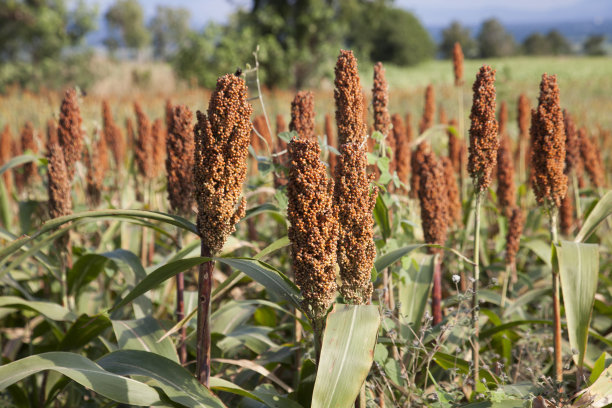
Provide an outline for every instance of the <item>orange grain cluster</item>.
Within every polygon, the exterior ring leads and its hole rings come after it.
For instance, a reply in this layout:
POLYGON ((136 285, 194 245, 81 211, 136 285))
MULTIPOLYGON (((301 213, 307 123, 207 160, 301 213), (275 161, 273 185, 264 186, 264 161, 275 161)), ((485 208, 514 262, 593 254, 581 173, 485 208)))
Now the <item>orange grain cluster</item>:
POLYGON ((338 144, 341 145, 349 143, 355 143, 361 145, 366 139, 366 135, 367 129, 364 117, 367 112, 364 105, 364 98, 358 72, 357 61, 352 51, 341 50, 335 68, 335 86, 334 95, 336 106, 336 119, 338 130, 338 144))
POLYGON ((453 49, 453 57, 452 55, 453 63, 453 69, 455 81, 455 86, 459 86, 463 84, 464 59, 464 55, 460 43, 455 42, 453 49))
POLYGON ((435 119, 435 95, 433 86, 431 84, 427 86, 425 94, 425 103, 423 115, 419 124, 419 133, 421 134, 434 125, 435 119))
POLYGON ((171 207, 174 212, 185 216, 191 213, 194 191, 193 175, 194 155, 195 144, 194 140, 192 120, 193 116, 192 112, 184 105, 173 107, 173 112, 171 116, 167 116, 168 130, 166 138, 166 158, 165 163, 167 178, 167 183, 168 197, 171 207))
POLYGON ((83 150, 83 139, 82 120, 78 103, 76 90, 72 89, 68 89, 64 94, 64 98, 61 105, 58 128, 58 140, 61 147, 66 165, 66 169, 69 181, 73 179, 76 169, 76 164, 81 158, 83 150))
POLYGON ((291 120, 289 124, 289 129, 298 133, 300 139, 314 139, 315 137, 314 129, 315 125, 314 96, 313 92, 309 91, 300 91, 295 96, 291 104, 291 120))
POLYGON ((377 62, 374 67, 374 73, 372 93, 372 104, 374 115, 374 130, 380 132, 386 137, 389 133, 391 121, 388 109, 389 100, 388 89, 388 85, 385 76, 385 70, 381 62, 377 62))
MULTIPOLYGON (((141 105, 137 101, 133 103, 137 119, 137 138, 134 144, 134 158, 136 162, 139 173, 142 176, 147 180, 153 179, 154 173, 154 164, 153 160, 154 144, 150 120, 142 109, 141 105)), ((131 120, 129 123, 131 126, 131 120)))
POLYGON ((120 128, 115 122, 111 112, 110 106, 107 101, 102 101, 103 121, 103 131, 106 141, 107 146, 110 148, 114 159, 115 165, 117 169, 121 168, 125 160, 126 148, 126 142, 120 128))
POLYGON ((497 179, 498 183, 497 188, 497 193, 498 203, 501 212, 505 217, 509 218, 516 201, 516 187, 514 182, 515 172, 514 163, 512 155, 510 139, 508 135, 505 133, 501 135, 500 144, 497 155, 497 179))

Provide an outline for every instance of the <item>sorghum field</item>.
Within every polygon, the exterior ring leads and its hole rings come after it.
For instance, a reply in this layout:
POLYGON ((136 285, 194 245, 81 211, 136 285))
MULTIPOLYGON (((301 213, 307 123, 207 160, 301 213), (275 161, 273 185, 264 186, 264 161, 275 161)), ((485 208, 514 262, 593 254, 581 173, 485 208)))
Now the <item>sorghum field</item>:
POLYGON ((437 60, 412 69, 359 66, 351 51, 341 51, 329 81, 313 91, 268 91, 260 88, 257 69, 249 67, 220 77, 214 90, 190 88, 135 90, 124 86, 32 94, 14 90, 0 97, 0 348, 0 407, 116 407, 133 406, 226 407, 612 407, 612 154, 612 78, 609 58, 521 58, 464 62, 461 48, 455 47, 453 64, 437 60))

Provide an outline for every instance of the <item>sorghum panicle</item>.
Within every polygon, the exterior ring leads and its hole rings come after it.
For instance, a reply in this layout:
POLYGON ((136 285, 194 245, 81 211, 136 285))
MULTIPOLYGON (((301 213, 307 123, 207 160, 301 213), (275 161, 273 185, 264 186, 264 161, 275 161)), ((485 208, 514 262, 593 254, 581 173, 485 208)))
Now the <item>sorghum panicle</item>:
MULTIPOLYGON (((393 125, 391 137, 389 139, 393 139, 393 143, 389 143, 392 150, 392 160, 390 163, 390 171, 394 170, 397 172, 399 180, 403 183, 407 185, 409 182, 410 167, 411 149, 406 137, 406 130, 402 118, 398 113, 392 115, 392 125, 393 125)), ((405 193, 407 189, 403 187, 402 191, 405 193)))
POLYGON ((565 132, 556 77, 543 74, 540 86, 540 93, 538 107, 532 111, 531 130, 530 128, 532 146, 531 161, 534 172, 533 177, 533 189, 539 204, 560 208, 561 201, 566 194, 568 182, 567 177, 564 173, 565 161, 565 132))
POLYGON ((86 153, 85 157, 87 170, 86 181, 87 184, 86 191, 89 201, 93 207, 97 207, 100 202, 105 174, 108 167, 108 151, 104 135, 99 133, 98 138, 93 144, 90 152, 86 153))
POLYGON ((337 256, 342 283, 339 289, 347 303, 364 304, 369 302, 372 294, 371 271, 376 254, 376 250, 373 238, 373 221, 372 212, 375 204, 378 191, 370 188, 370 177, 366 174, 367 163, 366 150, 357 143, 351 143, 340 146, 341 155, 336 169, 336 181, 334 193, 334 203, 338 211, 338 219, 340 227, 337 256))
POLYGON ((431 84, 427 86, 425 94, 425 103, 423 115, 419 124, 419 133, 421 134, 434 125, 435 119, 435 95, 433 86, 431 84))
POLYGON ((170 124, 166 138, 166 158, 165 163, 167 178, 168 199, 173 212, 185 216, 190 215, 192 207, 194 192, 193 174, 194 156, 195 145, 192 121, 193 115, 191 111, 184 105, 174 107, 172 116, 168 122, 170 124))
POLYGON ((449 224, 453 223, 458 226, 462 226, 462 205, 454 166, 449 158, 444 156, 440 158, 443 168, 448 204, 449 224))
POLYGON ((83 151, 83 139, 82 120, 78 103, 76 89, 68 89, 65 93, 64 98, 61 105, 58 128, 58 139, 63 152, 68 177, 71 181, 74 177, 76 169, 75 165, 81 158, 83 151))
MULTIPOLYGON (((423 156, 418 168, 419 176, 418 196, 421 209, 421 220, 425 242, 429 244, 445 245, 450 216, 444 169, 438 160, 427 142, 423 142, 418 146, 423 156)), ((439 248, 429 248, 429 253, 440 253, 443 251, 439 248)))
POLYGON ((140 174, 147 180, 153 178, 154 168, 153 158, 154 148, 154 144, 151 125, 150 121, 138 102, 134 102, 134 109, 137 117, 138 131, 137 141, 135 139, 134 152, 135 160, 140 174))
POLYGON ((292 263, 296 282, 302 292, 304 308, 311 319, 316 320, 322 319, 335 298, 337 288, 335 264, 339 228, 337 217, 333 203, 333 182, 328 178, 326 168, 320 159, 320 148, 316 140, 308 139, 294 139, 289 144, 289 181, 287 186, 288 202, 287 216, 290 222, 288 233, 291 244, 292 263))
POLYGON ((471 124, 469 132, 470 139, 468 165, 468 172, 473 180, 476 192, 481 192, 486 190, 490 184, 492 177, 491 173, 496 164, 497 158, 497 150, 499 146, 497 122, 495 118, 496 103, 495 78, 495 71, 489 66, 485 65, 480 68, 473 86, 473 102, 470 116, 471 124))
MULTIPOLYGON (((20 135, 21 141, 21 146, 23 151, 29 151, 34 154, 38 154, 38 146, 35 139, 35 132, 34 125, 29 120, 25 125, 20 135)), ((30 184, 35 181, 38 177, 38 171, 36 163, 30 162, 23 165, 24 184, 30 184)))
POLYGON ((314 127, 315 125, 314 94, 310 91, 300 91, 295 96, 291 104, 291 120, 289 124, 289 129, 298 133, 300 139, 315 139, 314 127))
POLYGON ((599 149, 596 142, 587 135, 586 129, 582 128, 579 131, 580 151, 582 159, 582 162, 591 182, 594 187, 599 188, 603 187, 605 183, 605 172, 601 157, 598 153, 599 149))
POLYGON ((235 223, 245 215, 246 203, 245 199, 239 200, 247 172, 247 159, 249 142, 252 126, 250 119, 253 109, 247 101, 247 88, 244 80, 234 75, 227 74, 218 79, 216 88, 211 97, 206 115, 197 111, 197 123, 194 130, 195 139, 194 168, 195 197, 198 207, 197 225, 201 238, 203 247, 208 249, 212 255, 221 250, 227 238, 235 229, 235 223))
POLYGON ((374 67, 374 73, 372 93, 372 103, 374 115, 374 130, 380 132, 386 137, 389 133, 391 121, 388 109, 389 100, 388 89, 388 85, 385 76, 385 70, 381 62, 377 62, 374 67))
POLYGON ((48 189, 49 211, 51 218, 55 218, 70 214, 72 214, 71 183, 67 169, 63 152, 59 144, 54 143, 49 146, 48 159, 48 189))
POLYGON ((155 176, 157 176, 163 171, 164 167, 164 163, 166 155, 166 132, 164 128, 164 122, 159 118, 154 121, 151 131, 151 141, 153 144, 153 158, 152 169, 155 176))
POLYGON ((55 120, 50 118, 47 122, 47 131, 46 135, 45 150, 47 154, 49 151, 49 146, 52 144, 57 143, 59 144, 57 128, 57 124, 55 120))
POLYGON ((515 207, 511 210, 508 225, 508 229, 506 237, 506 249, 505 262, 509 265, 514 265, 519 246, 525 220, 524 219, 524 215, 521 209, 517 207, 515 207))
POLYGON ((448 143, 448 156, 454 168, 455 172, 460 173, 461 169, 461 164, 462 144, 461 139, 459 139, 457 135, 458 129, 458 123, 456 119, 450 119, 449 126, 453 128, 453 130, 447 129, 448 143))
POLYGON ((575 124, 571 115, 566 109, 563 112, 566 140, 565 144, 566 150, 564 173, 568 176, 576 167, 580 159, 580 139, 575 124))
POLYGON ((497 159, 497 179, 498 183, 497 188, 497 192, 498 204, 503 215, 508 218, 511 214, 512 209, 515 205, 516 197, 516 187, 514 183, 515 170, 510 141, 508 134, 504 132, 501 136, 500 146, 498 150, 497 159))
POLYGON ((562 199, 561 204, 559 211, 560 223, 560 228, 563 235, 568 236, 572 233, 574 226, 574 211, 573 198, 570 194, 566 194, 566 196, 562 199))
POLYGON ((352 51, 341 50, 335 68, 335 86, 334 95, 336 106, 336 119, 338 130, 338 143, 340 146, 348 143, 355 143, 360 145, 365 142, 367 129, 364 117, 365 112, 364 107, 364 100, 357 65, 357 61, 352 51))
POLYGON ((421 171, 420 168, 424 161, 424 156, 426 152, 430 148, 428 144, 424 144, 421 142, 412 152, 410 161, 411 165, 410 184, 411 188, 410 193, 410 197, 415 199, 418 198, 418 191, 419 191, 421 171))
POLYGON ((116 124, 112 115, 110 107, 107 101, 102 101, 103 119, 103 133, 105 137, 107 146, 109 147, 112 152, 116 168, 120 168, 123 164, 126 152, 126 142, 118 125, 116 124))
POLYGON ((455 86, 459 86, 463 84, 463 78, 464 64, 463 66, 464 59, 464 55, 460 43, 455 42, 453 49, 453 67, 455 82, 455 86))

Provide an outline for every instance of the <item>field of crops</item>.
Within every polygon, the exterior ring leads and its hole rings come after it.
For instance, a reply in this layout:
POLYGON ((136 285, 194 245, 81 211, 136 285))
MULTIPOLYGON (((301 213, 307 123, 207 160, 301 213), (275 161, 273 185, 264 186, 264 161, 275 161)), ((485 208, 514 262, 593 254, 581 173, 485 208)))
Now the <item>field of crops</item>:
POLYGON ((16 90, 0 97, 0 407, 63 406, 313 407, 604 407, 612 405, 612 157, 612 81, 609 58, 520 58, 484 61, 464 60, 460 48, 455 49, 454 62, 434 61, 412 69, 358 66, 351 52, 341 51, 329 80, 311 92, 268 91, 260 89, 257 69, 246 68, 220 77, 215 90, 177 88, 167 93, 154 85, 164 77, 153 75, 152 89, 129 89, 29 93, 16 90))

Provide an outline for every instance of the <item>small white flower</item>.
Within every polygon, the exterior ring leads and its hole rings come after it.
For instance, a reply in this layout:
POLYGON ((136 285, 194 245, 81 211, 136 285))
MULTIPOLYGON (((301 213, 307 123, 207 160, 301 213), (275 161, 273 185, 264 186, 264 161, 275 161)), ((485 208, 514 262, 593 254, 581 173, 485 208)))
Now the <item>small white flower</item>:
POLYGON ((459 283, 461 278, 460 275, 454 274, 452 276, 452 280, 455 284, 459 283))

